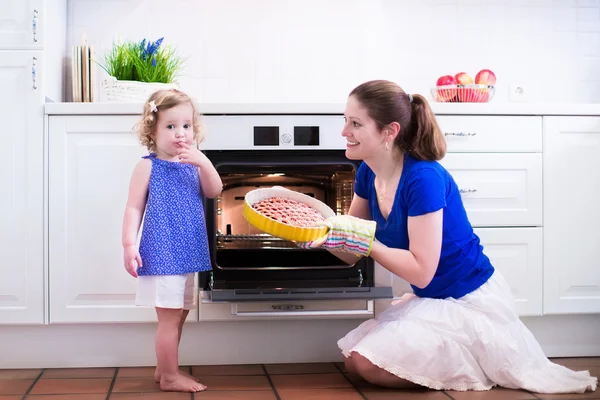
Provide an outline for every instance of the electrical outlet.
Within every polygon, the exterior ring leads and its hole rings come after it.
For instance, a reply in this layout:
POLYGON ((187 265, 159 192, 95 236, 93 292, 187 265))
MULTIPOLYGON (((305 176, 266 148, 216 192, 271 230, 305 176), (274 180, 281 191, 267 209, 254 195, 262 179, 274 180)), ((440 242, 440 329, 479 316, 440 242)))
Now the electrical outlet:
POLYGON ((510 84, 509 87, 509 100, 512 102, 523 102, 527 100, 527 92, 524 86, 519 84, 510 84))

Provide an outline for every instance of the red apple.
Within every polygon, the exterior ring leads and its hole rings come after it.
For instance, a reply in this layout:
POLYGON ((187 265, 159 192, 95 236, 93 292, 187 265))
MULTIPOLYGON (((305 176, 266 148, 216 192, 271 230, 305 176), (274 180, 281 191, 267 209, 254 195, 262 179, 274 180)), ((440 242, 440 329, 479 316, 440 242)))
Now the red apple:
POLYGON ((452 85, 457 83, 454 77, 450 75, 445 75, 440 77, 439 77, 437 81, 436 86, 439 86, 452 85))
POLYGON ((465 72, 460 72, 455 75, 456 82, 459 84, 464 85, 472 84, 473 83, 473 79, 465 72))
POLYGON ((456 102, 457 92, 456 88, 439 88, 441 86, 456 85, 456 81, 454 77, 450 75, 445 75, 438 78, 436 85, 438 89, 436 95, 436 101, 443 102, 456 102))
POLYGON ((476 75, 475 79, 475 83, 477 84, 481 84, 491 86, 495 85, 496 81, 496 78, 495 73, 488 69, 484 69, 480 71, 476 75))

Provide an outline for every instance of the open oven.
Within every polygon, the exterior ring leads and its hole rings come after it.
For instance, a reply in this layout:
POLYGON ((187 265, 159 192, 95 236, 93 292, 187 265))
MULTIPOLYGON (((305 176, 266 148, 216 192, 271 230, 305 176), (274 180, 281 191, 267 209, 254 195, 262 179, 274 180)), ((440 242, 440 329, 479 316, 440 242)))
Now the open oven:
POLYGON ((216 199, 205 199, 206 221, 213 270, 200 274, 200 287, 212 302, 227 302, 238 303, 264 301, 365 300, 392 298, 392 288, 375 286, 373 259, 362 257, 354 265, 348 265, 323 249, 300 249, 292 242, 263 233, 246 221, 242 213, 245 193, 256 188, 280 186, 306 194, 326 203, 338 214, 348 214, 354 191, 354 178, 360 162, 345 158, 345 144, 340 135, 342 117, 312 118, 308 116, 222 116, 207 119, 206 124, 209 134, 204 152, 221 176, 224 190, 216 199))

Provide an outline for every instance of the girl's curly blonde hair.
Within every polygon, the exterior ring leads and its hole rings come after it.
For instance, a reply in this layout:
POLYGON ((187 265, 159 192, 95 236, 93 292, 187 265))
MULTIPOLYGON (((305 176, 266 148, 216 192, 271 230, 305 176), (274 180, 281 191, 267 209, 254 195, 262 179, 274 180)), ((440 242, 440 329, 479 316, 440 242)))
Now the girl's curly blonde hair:
POLYGON ((136 130, 139 136, 142 145, 146 146, 149 152, 156 151, 156 144, 154 138, 155 129, 160 112, 172 108, 181 104, 190 103, 193 109, 193 125, 194 139, 198 144, 203 140, 204 136, 201 127, 200 121, 201 115, 194 101, 186 94, 176 89, 171 89, 167 90, 159 90, 150 95, 144 106, 142 117, 141 121, 136 126, 136 130))

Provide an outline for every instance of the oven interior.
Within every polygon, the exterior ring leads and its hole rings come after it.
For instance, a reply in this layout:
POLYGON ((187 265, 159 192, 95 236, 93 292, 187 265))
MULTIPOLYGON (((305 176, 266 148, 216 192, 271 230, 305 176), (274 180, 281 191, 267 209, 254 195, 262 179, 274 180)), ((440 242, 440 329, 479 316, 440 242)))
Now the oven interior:
POLYGON ((359 163, 347 160, 343 151, 330 150, 290 151, 271 150, 259 152, 227 151, 205 151, 223 180, 223 192, 218 198, 205 200, 206 219, 213 265, 213 271, 201 274, 201 285, 203 289, 212 291, 213 300, 265 300, 283 297, 287 299, 330 298, 363 298, 373 296, 373 259, 363 257, 353 265, 348 265, 324 249, 299 249, 295 243, 262 232, 247 222, 243 215, 244 195, 255 188, 280 186, 306 194, 326 203, 339 215, 348 214, 354 191, 354 177, 359 163))

